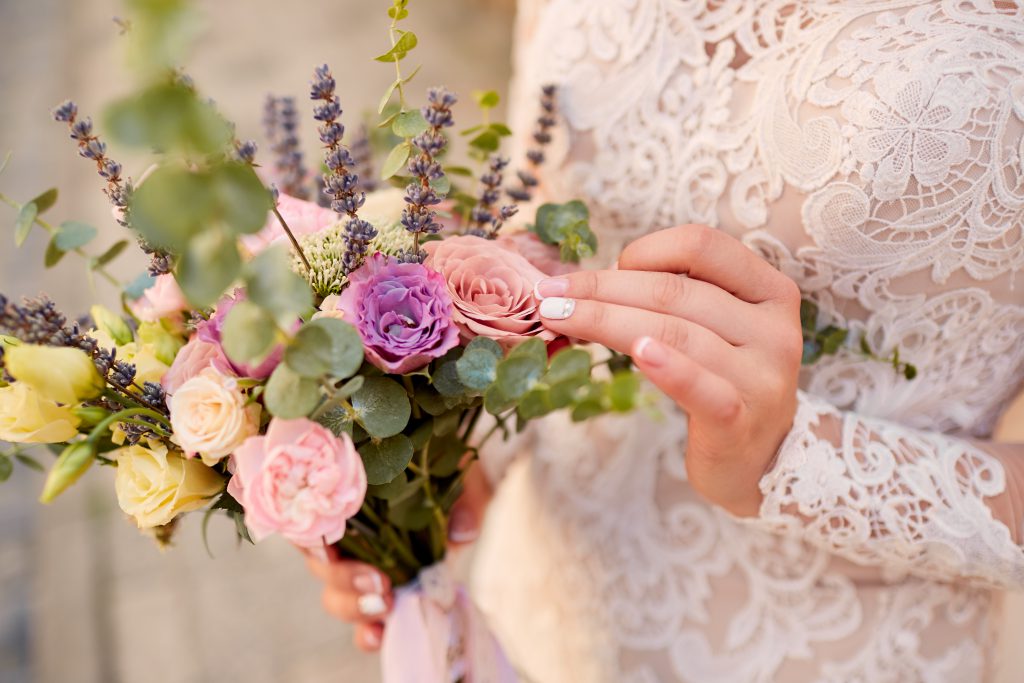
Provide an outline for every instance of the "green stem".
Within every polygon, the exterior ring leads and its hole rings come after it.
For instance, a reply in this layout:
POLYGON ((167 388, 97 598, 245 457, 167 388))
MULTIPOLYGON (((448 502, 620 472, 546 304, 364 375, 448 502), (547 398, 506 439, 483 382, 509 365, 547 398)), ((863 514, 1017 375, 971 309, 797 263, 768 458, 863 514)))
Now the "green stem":
POLYGON ((325 379, 321 379, 321 384, 327 392, 327 398, 313 413, 309 419, 315 421, 331 410, 336 407, 342 407, 353 422, 354 409, 345 397, 337 397, 337 388, 332 383, 325 379))
POLYGON ((429 464, 429 453, 430 441, 429 439, 420 452, 420 468, 423 473, 423 487, 427 506, 431 508, 434 518, 430 528, 430 532, 432 551, 435 558, 440 558, 444 551, 447 538, 447 528, 448 524, 441 506, 435 497, 431 482, 429 464))
MULTIPOLYGON (((98 266, 91 269, 102 276, 112 285, 118 288, 122 288, 122 283, 109 273, 104 266, 98 266)), ((46 230, 51 236, 55 235, 58 231, 53 225, 42 219, 36 216, 34 222, 46 230)), ((1 192, 0 194, 0 200, 20 212, 24 205, 20 204, 1 192)), ((85 252, 80 246, 72 250, 75 253, 90 261, 94 258, 85 252)))
POLYGON ((284 230, 307 272, 307 274, 311 274, 312 270, 307 258, 299 243, 275 204, 272 210, 284 230))
POLYGON ((106 431, 114 424, 136 415, 144 415, 148 417, 155 417, 163 421, 164 417, 147 408, 129 408, 113 414, 109 416, 97 424, 92 430, 87 438, 88 441, 95 445, 106 431))
POLYGON ((127 408, 140 409, 147 411, 144 415, 156 419, 170 429, 171 423, 167 417, 148 402, 136 396, 106 388, 102 394, 109 399, 115 401, 127 408))

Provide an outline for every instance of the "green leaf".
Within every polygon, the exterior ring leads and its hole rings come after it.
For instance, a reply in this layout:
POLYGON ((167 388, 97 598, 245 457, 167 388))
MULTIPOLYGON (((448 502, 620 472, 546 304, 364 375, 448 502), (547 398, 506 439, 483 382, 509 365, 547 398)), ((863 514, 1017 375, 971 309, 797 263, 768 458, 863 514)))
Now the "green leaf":
POLYGON ((473 175, 472 170, 466 167, 462 166, 444 166, 444 172, 448 175, 456 175, 466 177, 470 177, 473 175))
POLYGON ((494 382, 497 375, 497 367, 502 358, 503 354, 500 346, 492 340, 482 337, 477 337, 472 340, 461 357, 456 363, 456 367, 459 379, 462 384, 478 392, 483 392, 494 382))
POLYGON ((125 286, 124 293, 125 297, 131 302, 141 297, 144 292, 155 284, 155 278, 145 270, 125 286))
POLYGON ((831 326, 827 326, 821 333, 819 337, 821 341, 822 351, 825 354, 835 354, 846 339, 848 335, 848 330, 831 326))
POLYGON ((542 205, 537 211, 534 231, 547 244, 558 245, 564 240, 570 228, 575 225, 589 220, 589 213, 585 204, 578 200, 573 200, 564 204, 556 204, 550 203, 542 205))
POLYGON ((568 380, 589 378, 591 373, 591 355, 583 349, 568 347, 559 351, 552 357, 549 368, 544 379, 545 383, 551 385, 568 380))
POLYGON ((512 130, 506 125, 498 122, 490 124, 489 128, 492 132, 501 137, 507 137, 512 135, 512 130))
POLYGON ((242 264, 236 241, 219 230, 209 230, 192 240, 180 259, 176 275, 179 285, 191 304, 197 307, 205 307, 215 303, 240 274, 242 264))
POLYGON ((51 188, 37 196, 29 202, 37 206, 37 214, 41 215, 55 204, 58 197, 58 190, 55 188, 51 188))
POLYGON ((191 154, 205 155, 223 151, 232 138, 231 127, 210 102, 201 99, 196 92, 183 84, 163 81, 137 94, 117 101, 105 111, 105 124, 115 139, 127 145, 148 147, 161 151, 175 151, 191 154))
POLYGON ((871 348, 866 336, 861 336, 859 343, 860 348, 862 353, 870 357, 874 356, 873 350, 871 348))
POLYGON ((353 424, 349 418, 346 410, 340 407, 330 410, 316 418, 316 422, 327 428, 336 436, 341 437, 344 433, 351 437, 353 429, 353 424))
POLYGON ((223 220, 235 233, 250 234, 260 231, 267 222, 267 218, 274 205, 272 196, 250 165, 238 162, 229 162, 213 169, 210 187, 218 213, 217 218, 223 220))
POLYGON ((390 501, 398 501, 403 499, 421 486, 419 481, 409 481, 405 472, 402 472, 392 480, 386 484, 380 485, 369 485, 367 495, 370 497, 390 501))
POLYGON ((51 268, 58 264, 63 258, 66 252, 63 251, 57 246, 55 238, 51 238, 47 246, 44 257, 44 264, 46 268, 51 268))
POLYGON ((233 306, 225 318, 222 333, 222 342, 225 353, 233 362, 254 365, 263 360, 271 350, 276 336, 274 322, 263 309, 249 301, 241 301, 233 306))
POLYGON ((368 483, 372 485, 380 485, 389 483, 402 474, 412 459, 414 452, 412 441, 403 434, 398 434, 378 442, 370 442, 359 447, 366 471, 368 483))
POLYGON ((904 367, 903 373, 906 380, 913 380, 917 376, 918 372, 917 368, 912 364, 907 363, 904 367))
POLYGON ((510 357, 498 365, 496 375, 495 384, 505 396, 513 400, 518 399, 535 386, 542 375, 544 370, 543 366, 526 357, 510 357))
POLYGON ((85 245, 95 238, 98 233, 97 229, 90 225, 84 223, 73 221, 68 221, 60 224, 57 232, 54 236, 56 247, 65 252, 72 251, 85 245))
POLYGON ((303 328, 314 328, 322 331, 328 336, 328 342, 326 350, 327 370, 328 374, 337 379, 345 379, 357 372, 362 364, 364 356, 363 346, 361 337, 355 327, 349 323, 333 318, 321 318, 306 324, 303 328))
POLYGON ((550 392, 538 389, 533 389, 523 396, 517 407, 517 414, 521 419, 528 420, 543 416, 553 411, 556 407, 552 404, 550 392))
POLYGON ((808 332, 815 332, 817 328, 817 322, 819 310, 817 305, 813 301, 806 299, 802 299, 800 306, 800 318, 802 329, 808 332))
POLYGON ((307 311, 313 304, 312 292, 306 280, 291 270, 291 257, 285 246, 275 245, 263 251, 247 265, 245 277, 247 294, 250 300, 267 310, 276 319, 279 326, 286 329, 303 313, 307 311))
POLYGON ((27 454, 21 453, 16 453, 15 457, 19 462, 28 467, 39 472, 45 472, 45 468, 36 460, 27 454))
POLYGON ((399 39, 391 49, 375 58, 376 61, 385 62, 391 62, 400 61, 405 58, 407 53, 416 47, 418 40, 415 34, 410 31, 400 31, 401 35, 399 39))
POLYGON ((468 450, 468 446, 455 434, 450 433, 431 440, 429 453, 430 457, 430 473, 432 477, 448 477, 458 471, 459 465, 463 460, 468 450))
POLYGON ((312 379, 318 379, 326 375, 330 367, 331 338, 322 328, 309 325, 303 325, 285 351, 284 360, 296 374, 312 379))
POLYGON ((433 520, 433 512, 431 508, 427 507, 422 487, 420 485, 413 494, 398 501, 393 501, 389 504, 388 521, 402 529, 410 531, 421 531, 429 526, 433 520))
POLYGON ((448 194, 451 189, 451 180, 445 175, 430 180, 430 185, 438 194, 443 196, 448 194))
POLYGON ((91 267, 95 269, 106 265, 118 257, 129 245, 128 240, 120 240, 112 245, 99 256, 92 260, 91 267))
POLYGON ((448 407, 444 399, 436 389, 430 386, 417 386, 413 395, 413 400, 423 411, 432 416, 438 416, 447 412, 448 407))
POLYGON ((515 406, 515 401, 506 395, 498 384, 493 384, 488 388, 484 394, 484 407, 487 412, 493 415, 498 415, 506 411, 515 406))
POLYGON ((632 372, 622 372, 616 374, 612 379, 609 386, 609 398, 612 409, 618 412, 630 412, 636 405, 636 398, 641 386, 639 376, 632 372))
POLYGON ((316 381, 302 377, 289 368, 288 364, 282 363, 274 370, 267 383, 264 398, 265 404, 268 410, 273 416, 283 419, 294 419, 306 417, 317 407, 321 397, 320 387, 316 381))
POLYGON ((459 426, 463 414, 463 410, 452 410, 436 417, 433 423, 433 433, 438 436, 445 436, 454 432, 459 426))
MULTIPOLYGON (((377 111, 378 115, 382 114, 390 100, 394 92, 401 83, 401 80, 397 79, 389 85, 381 99, 377 111)), ((393 118, 398 115, 394 115, 390 118, 393 118)))
POLYGON ((31 230, 38 213, 38 208, 34 203, 30 202, 22 206, 16 219, 15 226, 15 244, 18 248, 23 245, 31 230))
POLYGON ((473 92, 472 95, 481 109, 491 109, 497 106, 500 102, 500 96, 498 92, 493 90, 482 91, 478 90, 473 92))
POLYGON ((603 414, 605 411, 601 401, 591 398, 578 403, 573 409, 571 415, 572 422, 582 422, 603 414))
POLYGON ((381 439, 396 435, 403 431, 408 423, 411 413, 411 406, 405 389, 395 381, 384 377, 368 377, 359 391, 355 392, 352 397, 352 404, 357 420, 372 438, 381 439))
POLYGON ((805 339, 803 345, 801 364, 804 365, 808 365, 812 364, 821 358, 822 354, 822 349, 820 344, 813 339, 805 339))
POLYGON ((456 361, 451 361, 440 364, 432 375, 431 379, 433 385, 442 396, 451 397, 459 397, 465 395, 467 388, 460 380, 458 374, 456 361))
POLYGON ((0 162, 0 174, 2 174, 6 169, 12 156, 12 152, 8 151, 5 155, 2 162, 0 162))
POLYGON ((392 125, 392 129, 395 135, 404 138, 412 138, 426 131, 430 127, 419 110, 410 110, 399 113, 396 117, 392 125))
POLYGON ((400 171, 406 164, 411 154, 411 145, 407 142, 402 142, 391 150, 382 167, 381 174, 381 179, 384 180, 390 178, 400 171))
POLYGON ((131 206, 132 226, 141 233, 147 241, 155 246, 179 252, 186 248, 191 238, 208 228, 215 213, 214 197, 205 174, 195 173, 176 166, 162 166, 155 171, 132 193, 131 206))
POLYGON ((10 458, 5 454, 0 454, 0 483, 7 481, 10 477, 13 471, 13 464, 10 458))
POLYGON ((469 143, 470 147, 485 152, 494 152, 498 150, 500 146, 500 137, 494 132, 489 129, 487 129, 474 137, 469 143))

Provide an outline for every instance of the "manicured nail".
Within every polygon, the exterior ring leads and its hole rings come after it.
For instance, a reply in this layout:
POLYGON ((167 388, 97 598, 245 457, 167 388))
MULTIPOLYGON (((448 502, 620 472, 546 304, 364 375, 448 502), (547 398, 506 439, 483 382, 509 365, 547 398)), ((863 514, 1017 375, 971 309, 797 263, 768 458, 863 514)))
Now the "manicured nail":
POLYGON ((366 594, 359 597, 357 603, 358 609, 361 614, 366 617, 376 617, 384 614, 387 610, 387 606, 386 602, 382 596, 378 594, 366 594))
POLYGON ((649 365, 657 367, 665 364, 668 359, 668 355, 660 343, 650 337, 645 336, 640 338, 634 345, 634 355, 639 359, 649 365))
POLYGON ((569 318, 573 313, 575 309, 576 303, 575 299, 556 297, 550 297, 542 300, 539 307, 539 312, 542 317, 554 320, 561 320, 569 318))
POLYGON ((384 593, 383 582, 379 574, 375 572, 358 573, 353 579, 353 585, 359 593, 368 594, 380 595, 384 593))
POLYGON ((452 512, 449 522, 449 528, 448 532, 449 540, 455 543, 468 543, 473 541, 479 536, 479 526, 477 522, 476 517, 470 510, 464 507, 456 507, 452 512))
POLYGON ((549 297, 558 297, 562 296, 568 291, 569 281, 564 278, 547 278, 537 282, 534 289, 534 294, 536 298, 540 300, 549 297))
POLYGON ((375 649, 381 647, 381 640, 380 636, 375 629, 365 629, 362 631, 363 635, 364 643, 367 647, 375 649))

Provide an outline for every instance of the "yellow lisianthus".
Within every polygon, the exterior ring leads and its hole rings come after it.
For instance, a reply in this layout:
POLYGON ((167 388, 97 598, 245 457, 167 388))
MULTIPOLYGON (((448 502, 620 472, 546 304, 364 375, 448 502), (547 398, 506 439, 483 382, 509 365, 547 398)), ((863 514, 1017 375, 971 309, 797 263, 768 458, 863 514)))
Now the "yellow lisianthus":
POLYGON ((189 459, 168 450, 164 445, 154 441, 145 446, 140 444, 119 449, 113 453, 117 463, 115 486, 119 505, 124 512, 133 517, 140 528, 152 528, 168 524, 179 514, 205 507, 211 498, 224 488, 224 478, 197 459, 189 459))
POLYGON ((28 384, 21 382, 16 382, 8 386, 0 388, 0 440, 15 443, 60 443, 73 438, 78 432, 80 421, 69 406, 62 406, 42 396, 28 384))
POLYGON ((16 380, 33 388, 43 397, 62 404, 70 405, 99 396, 106 385, 88 355, 79 349, 64 347, 53 347, 22 344, 6 348, 4 362, 7 370, 16 380))

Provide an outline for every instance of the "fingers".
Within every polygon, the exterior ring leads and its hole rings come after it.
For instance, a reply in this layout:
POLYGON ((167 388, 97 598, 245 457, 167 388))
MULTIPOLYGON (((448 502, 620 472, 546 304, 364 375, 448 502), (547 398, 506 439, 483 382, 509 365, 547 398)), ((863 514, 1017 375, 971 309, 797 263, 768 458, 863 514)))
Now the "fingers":
POLYGON ((792 281, 734 238, 718 230, 703 225, 684 225, 649 234, 636 240, 624 249, 618 263, 621 270, 659 271, 682 274, 714 284, 751 304, 777 300, 792 303, 791 299, 799 300, 799 291, 792 281))
POLYGON ((354 633, 354 641, 358 648, 367 652, 373 652, 379 650, 382 642, 384 627, 382 623, 360 623, 356 625, 354 633))
POLYGON ((607 271, 583 271, 556 278, 541 280, 536 287, 537 298, 558 297, 593 300, 652 311, 689 320, 714 332, 730 343, 739 345, 751 341, 756 334, 757 319, 762 316, 758 308, 736 297, 714 284, 672 273, 619 270, 607 271))
POLYGON ((307 568, 314 576, 324 583, 322 601, 325 611, 341 620, 349 622, 375 622, 381 620, 390 610, 392 602, 390 581, 387 576, 370 566, 362 563, 345 560, 324 562, 308 553, 306 559, 307 568))
POLYGON ((733 384, 688 356, 650 337, 641 337, 633 346, 631 354, 637 366, 649 380, 661 389, 692 417, 718 427, 726 433, 739 417, 744 407, 741 394, 733 384))
POLYGON ((478 537, 486 507, 490 500, 492 493, 490 485, 482 468, 474 464, 470 468, 465 478, 463 492, 451 510, 449 519, 448 534, 449 543, 456 546, 471 543, 478 537))
POLYGON ((630 307, 581 299, 577 300, 550 296, 542 301, 539 310, 544 326, 557 333, 598 343, 624 354, 630 354, 637 339, 644 336, 656 338, 665 345, 681 351, 713 371, 729 375, 743 371, 746 359, 730 344, 713 332, 698 324, 676 317, 630 307))

